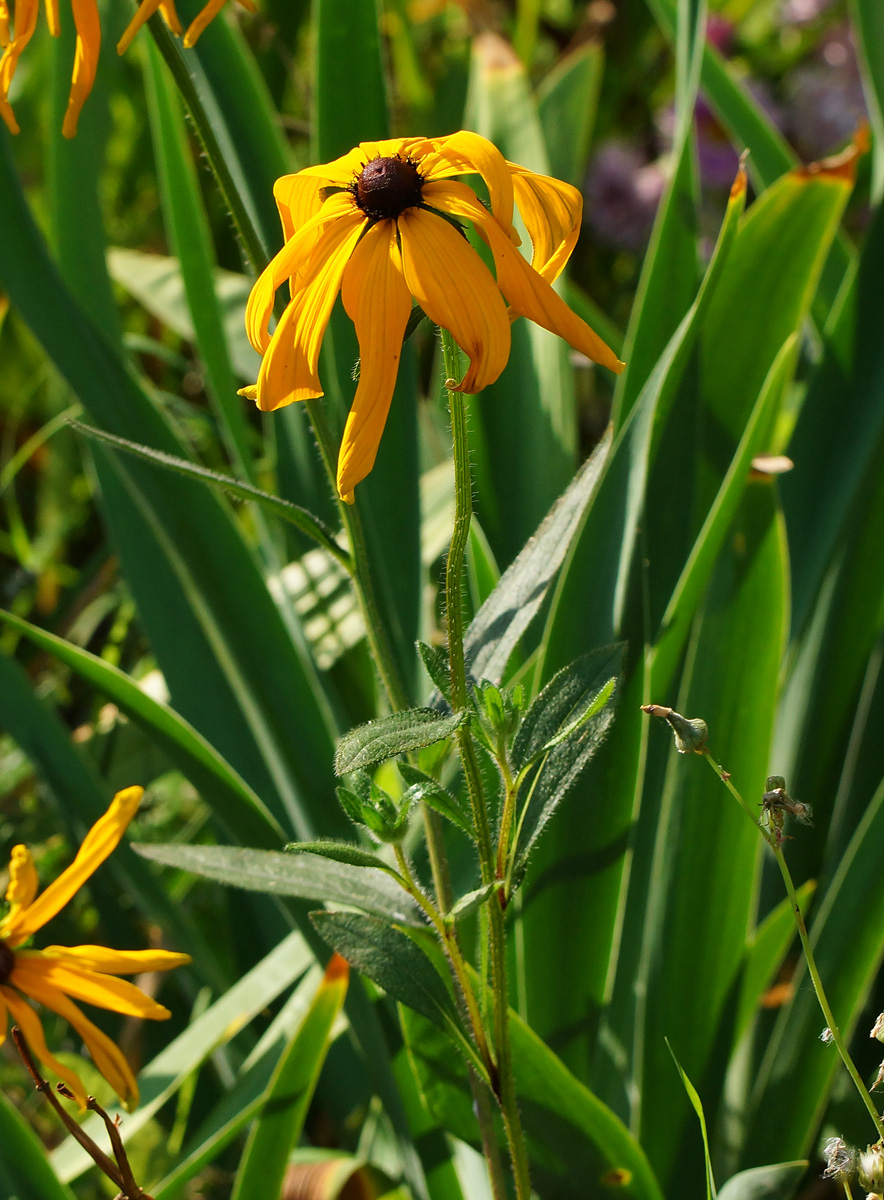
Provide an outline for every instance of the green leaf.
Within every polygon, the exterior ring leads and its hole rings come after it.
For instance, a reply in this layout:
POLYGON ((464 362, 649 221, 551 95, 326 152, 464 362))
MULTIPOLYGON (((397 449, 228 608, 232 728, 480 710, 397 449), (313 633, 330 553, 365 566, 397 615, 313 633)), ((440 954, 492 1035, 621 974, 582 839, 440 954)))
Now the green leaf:
MULTIPOLYGON (((514 1012, 510 1011, 512 1054, 519 1105, 532 1167, 532 1179, 537 1195, 564 1200, 587 1200, 587 1196, 615 1194, 629 1200, 661 1200, 663 1195, 640 1146, 617 1116, 591 1093, 514 1012)), ((403 1021, 409 1053, 424 1099, 440 1124, 456 1137, 475 1145, 478 1135, 470 1086, 465 1067, 451 1055, 450 1043, 423 1018, 405 1010, 403 1021)))
POLYGON ((190 780, 212 807, 214 815, 238 838, 275 846, 284 838, 283 830, 256 795, 208 741, 173 710, 149 696, 126 674, 108 662, 11 614, 0 610, 0 619, 65 664, 115 702, 125 714, 138 723, 190 780))
POLYGON ((687 1095, 699 1121, 703 1140, 706 1177, 706 1188, 707 1200, 715 1200, 716 1192, 710 1155, 709 1142, 706 1120, 701 1099, 696 1089, 678 1061, 667 1039, 667 1044, 687 1095))
MULTIPOLYGON (((0 1143, 3 1147, 3 1155, 0 1164, 0 1188, 4 1185, 6 1194, 16 1200, 74 1200, 73 1192, 61 1182, 49 1163, 44 1145, 12 1103, 0 1093, 0 1143)), ((20 1071, 24 1073, 24 1065, 20 1063, 20 1071)))
POLYGON ((401 761, 397 766, 402 777, 409 786, 408 795, 413 801, 425 803, 456 825, 471 837, 475 836, 470 817, 462 811, 453 795, 439 783, 419 769, 401 761))
POLYGON ((418 641, 417 646, 419 657, 432 682, 441 695, 445 697, 446 701, 450 701, 450 671, 447 653, 442 647, 429 645, 422 641, 418 641))
POLYGON ((560 59, 544 78, 537 90, 537 109, 549 158, 549 175, 579 187, 583 182, 595 120, 604 64, 604 52, 601 43, 587 41, 560 59))
POLYGON ((613 690, 612 686, 622 669, 624 646, 616 645, 589 652, 558 672, 537 697, 524 715, 513 745, 511 754, 514 767, 520 770, 563 741, 586 720, 600 712, 613 690))
POLYGON ((493 882, 465 894, 458 899, 446 915, 446 921, 457 921, 472 913, 488 900, 500 886, 498 882, 493 882))
POLYGON ((259 1116, 247 1142, 233 1186, 232 1200, 256 1200, 258 1196, 275 1197, 281 1193, 290 1154, 299 1139, 328 1049, 333 1027, 340 1013, 347 990, 348 973, 346 963, 336 957, 329 965, 322 983, 301 1025, 290 1041, 279 1061, 259 1116))
MULTIPOLYGON (((202 1016, 176 1038, 139 1073, 141 1100, 138 1108, 130 1115, 115 1106, 108 1110, 111 1117, 121 1117, 121 1135, 125 1143, 147 1125, 153 1116, 187 1077, 215 1051, 224 1045, 307 969, 314 959, 301 934, 295 931, 231 988, 202 1016)), ((69 1137, 50 1154, 50 1161, 59 1178, 65 1182, 76 1179, 95 1164, 79 1144, 69 1137)), ((102 1145, 106 1138, 105 1124, 98 1115, 90 1115, 83 1124, 84 1130, 102 1145)))
POLYGON ((138 844, 134 848, 143 856, 164 865, 179 868, 229 886, 257 892, 298 897, 349 905, 403 921, 418 921, 413 902, 386 874, 312 855, 304 856, 234 847, 166 844, 138 844))
MULTIPOLYGON (((757 929, 747 950, 740 987, 737 1015, 734 1022, 734 1041, 735 1047, 757 1014, 763 994, 773 982, 786 957, 787 952, 797 936, 794 913, 787 895, 764 919, 757 929)), ((817 889, 815 881, 809 881, 796 890, 801 911, 805 916, 817 889)))
POLYGON ((340 739, 335 757, 335 771, 339 776, 380 763, 395 756, 428 746, 451 736, 468 717, 466 712, 442 716, 433 709, 419 708, 389 715, 352 730, 340 739))
POLYGON ((612 443, 607 436, 580 470, 513 563, 504 573, 498 585, 469 626, 465 636, 464 645, 468 668, 474 676, 500 683, 510 656, 524 633, 541 608, 550 584, 567 556, 600 480, 612 443))
POLYGON ((459 1022, 453 1001, 447 987, 432 962, 415 942, 395 926, 376 918, 352 913, 319 912, 311 914, 311 920, 322 938, 355 967, 395 999, 420 1013, 448 1034, 459 1029, 459 1022))
POLYGON ((93 440, 100 441, 126 453, 145 459, 162 468, 201 482, 243 500, 256 501, 278 518, 291 524, 326 550, 349 571, 352 564, 349 556, 338 543, 333 532, 320 520, 305 509, 253 486, 158 449, 142 445, 72 420, 69 425, 77 432, 93 440))
POLYGON ((380 39, 378 7, 375 0, 320 0, 315 7, 315 88, 316 106, 313 129, 315 142, 313 152, 316 160, 326 162, 338 157, 362 141, 389 137, 385 84, 380 39), (358 96, 358 104, 353 103, 353 96, 358 96))
POLYGON ((785 1196, 791 1196, 809 1167, 806 1159, 796 1161, 756 1167, 740 1172, 728 1179, 718 1194, 718 1200, 781 1200, 785 1196))
POLYGON ((291 843, 285 846, 285 852, 291 854, 310 854, 358 867, 363 867, 381 870, 397 880, 401 878, 398 872, 380 857, 364 850, 358 846, 348 843, 321 840, 316 842, 291 843))

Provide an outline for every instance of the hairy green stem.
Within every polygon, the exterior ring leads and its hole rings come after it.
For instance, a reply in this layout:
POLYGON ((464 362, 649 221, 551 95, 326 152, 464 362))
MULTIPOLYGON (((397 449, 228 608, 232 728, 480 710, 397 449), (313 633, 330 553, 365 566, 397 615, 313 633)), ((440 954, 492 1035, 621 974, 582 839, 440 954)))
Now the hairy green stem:
MULTIPOLYGON (((464 559, 472 514, 472 484, 469 455, 469 445, 464 397, 448 385, 459 376, 459 356, 454 340, 446 329, 441 331, 452 434, 455 482, 455 514, 453 534, 446 563, 445 594, 452 709, 459 712, 469 707, 463 639, 463 610, 462 591, 464 559)), ((497 1078, 493 1082, 504 1120, 513 1171, 517 1200, 529 1200, 531 1192, 529 1166, 518 1106, 511 1058, 504 916, 498 897, 494 895, 488 905, 494 1033, 497 1078)), ((457 732, 457 742, 468 790, 476 835, 483 884, 490 884, 495 876, 495 860, 487 809, 475 746, 468 725, 464 724, 457 732)))
POLYGON ((839 1027, 836 1022, 818 969, 791 875, 775 830, 766 830, 754 817, 751 809, 731 780, 730 776, 712 757, 708 750, 704 749, 702 753, 712 768, 760 831, 770 847, 778 864, 789 899, 811 980, 827 1026, 840 1056, 876 1128, 880 1140, 884 1140, 884 1122, 852 1059, 839 1027))

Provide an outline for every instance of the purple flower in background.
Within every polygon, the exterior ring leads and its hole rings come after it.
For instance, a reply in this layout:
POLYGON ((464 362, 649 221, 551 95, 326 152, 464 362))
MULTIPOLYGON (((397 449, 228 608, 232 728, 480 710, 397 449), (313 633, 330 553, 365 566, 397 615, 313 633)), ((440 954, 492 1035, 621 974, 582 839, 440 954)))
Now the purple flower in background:
POLYGON ((797 25, 810 24, 819 18, 831 5, 834 0, 785 0, 782 6, 780 14, 780 22, 785 25, 797 25))
POLYGON ((585 220, 601 240, 613 248, 634 251, 640 250, 648 240, 658 205, 666 184, 665 173, 658 162, 651 161, 635 144, 619 139, 612 139, 601 144, 591 162, 584 190, 586 202, 585 220))
POLYGON ((734 43, 734 24, 721 14, 711 13, 707 17, 706 34, 706 41, 717 49, 722 55, 727 56, 732 52, 734 43))
POLYGON ((822 39, 810 59, 791 72, 784 84, 788 113, 788 129, 792 140, 801 154, 810 159, 818 158, 835 150, 852 135, 857 125, 867 115, 853 39, 846 23, 830 30, 822 39))

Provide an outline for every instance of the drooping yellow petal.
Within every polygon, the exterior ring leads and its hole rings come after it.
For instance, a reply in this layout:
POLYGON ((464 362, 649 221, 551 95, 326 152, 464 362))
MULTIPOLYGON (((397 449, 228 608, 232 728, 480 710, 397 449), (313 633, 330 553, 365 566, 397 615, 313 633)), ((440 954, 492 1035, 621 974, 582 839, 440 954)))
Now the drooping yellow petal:
MULTIPOLYGON (((276 291, 286 278, 291 279, 294 291, 294 282, 311 261, 318 244, 314 236, 317 230, 322 231, 328 223, 350 217, 356 209, 351 195, 342 193, 329 197, 316 215, 302 225, 296 234, 289 239, 258 278, 249 296, 246 312, 246 330, 251 343, 258 353, 264 353, 270 344, 268 325, 274 307, 276 291)), ((360 221, 365 222, 364 216, 359 213, 360 221)))
POLYGON ((63 959, 86 969, 115 975, 122 974, 134 974, 150 971, 165 971, 192 962, 190 955, 163 950, 118 951, 95 945, 82 945, 74 947, 46 946, 42 953, 63 959))
POLYGON ((15 1023, 20 1027, 29 1047, 36 1058, 62 1080, 69 1088, 74 1095, 81 1109, 86 1109, 86 1090, 79 1076, 73 1071, 65 1066, 51 1054, 46 1044, 40 1020, 36 1013, 27 1002, 11 989, 0 985, 0 995, 15 1023))
POLYGON ((63 1017, 79 1034, 89 1051, 97 1068, 118 1094, 126 1108, 132 1110, 138 1103, 138 1089, 133 1072, 121 1051, 114 1042, 88 1019, 78 1006, 58 989, 41 979, 36 982, 33 991, 28 992, 32 998, 63 1017))
POLYGON ((183 43, 185 48, 191 48, 208 25, 222 9, 227 0, 209 0, 191 23, 185 33, 183 43))
POLYGON ((28 908, 20 912, 8 922, 3 935, 11 949, 26 940, 58 913, 116 847, 138 808, 144 789, 140 787, 130 787, 116 794, 107 811, 88 832, 73 862, 28 908))
POLYGON ((619 374, 625 366, 596 333, 571 310, 512 244, 491 214, 482 206, 467 186, 453 182, 432 184, 424 189, 425 200, 457 217, 470 219, 487 241, 494 257, 498 285, 515 311, 554 333, 591 359, 619 374))
POLYGON ((9 11, 8 0, 0 0, 0 48, 4 48, 8 45, 10 40, 9 33, 9 11))
POLYGON ((320 178, 297 173, 279 178, 275 183, 273 190, 283 228, 284 240, 288 241, 304 224, 318 213, 323 203, 322 188, 327 185, 320 178))
MULTIPOLYGON (((405 281, 412 294, 432 321, 450 331, 458 344, 471 359, 471 365, 457 389, 466 392, 478 392, 496 380, 506 364, 510 349, 510 324, 500 292, 491 273, 465 238, 442 217, 419 209, 408 209, 398 217, 405 281)), ((428 187, 464 186, 439 184, 424 187, 424 197, 428 198, 428 187)))
POLYGON ((4 99, 0 97, 0 116, 12 134, 19 134, 20 128, 15 118, 11 105, 4 99))
POLYGON ((550 284, 558 277, 572 253, 579 234, 583 205, 581 193, 571 185, 547 176, 540 175, 508 162, 512 175, 516 202, 532 241, 533 251, 531 265, 550 284))
POLYGON ((149 18, 160 8, 161 0, 142 0, 138 8, 118 42, 116 48, 118 54, 122 55, 128 48, 136 35, 149 18))
POLYGON ((168 1019, 170 1011, 148 996, 133 984, 114 975, 105 975, 53 956, 43 951, 18 950, 15 956, 15 964, 8 982, 24 994, 36 997, 41 987, 51 986, 80 1001, 123 1014, 157 1020, 168 1019))
POLYGON ((0 938, 19 912, 28 907, 33 901, 38 891, 39 881, 30 851, 23 845, 16 845, 12 851, 9 864, 9 882, 5 896, 9 909, 6 915, 0 923, 0 938))
POLYGON ((360 367, 358 387, 345 427, 338 461, 337 482, 339 494, 351 503, 354 488, 372 469, 394 391, 404 334, 412 306, 410 293, 403 279, 401 255, 396 240, 396 226, 392 220, 384 220, 369 229, 352 254, 343 276, 342 299, 346 312, 354 324, 359 343, 360 367))
POLYGON ((358 209, 352 209, 327 227, 313 249, 305 266, 298 276, 298 288, 283 315, 263 359, 257 383, 257 405, 263 411, 271 411, 301 399, 314 398, 322 395, 322 388, 316 372, 321 344, 341 283, 343 272, 366 224, 365 215, 358 209))
POLYGON ((440 180, 454 173, 473 172, 480 174, 488 187, 493 213, 507 235, 518 244, 519 239, 513 227, 514 189, 510 169, 503 155, 490 141, 470 131, 462 130, 437 140, 435 152, 429 153, 420 164, 420 170, 427 181, 440 180))
POLYGON ((96 0, 71 0, 77 37, 71 89, 67 108, 63 122, 62 131, 64 137, 71 138, 75 136, 81 110, 92 89, 96 75, 101 43, 101 25, 96 0))
POLYGON ((59 8, 58 0, 45 0, 45 10, 47 23, 50 34, 54 37, 58 37, 60 33, 59 8))
POLYGON ((175 5, 175 0, 160 0, 159 10, 168 28, 175 34, 179 36, 182 34, 183 30, 175 5))
POLYGON ((10 85, 20 56, 30 40, 35 30, 38 14, 38 0, 17 0, 15 12, 14 35, 8 42, 0 59, 0 101, 7 101, 10 85))

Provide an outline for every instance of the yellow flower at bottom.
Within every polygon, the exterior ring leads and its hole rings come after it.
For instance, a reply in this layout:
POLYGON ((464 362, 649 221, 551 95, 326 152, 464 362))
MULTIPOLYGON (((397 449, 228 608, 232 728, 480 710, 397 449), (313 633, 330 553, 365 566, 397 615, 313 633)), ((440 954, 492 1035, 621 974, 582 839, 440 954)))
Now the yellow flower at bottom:
POLYGON ((115 951, 99 946, 86 945, 68 948, 51 945, 42 950, 20 948, 68 902, 113 851, 136 812, 144 791, 136 786, 117 793, 108 810, 88 832, 72 864, 38 896, 38 878, 29 850, 21 845, 14 847, 9 866, 8 911, 0 921, 0 1045, 6 1039, 9 1016, 19 1026, 34 1054, 68 1085, 82 1107, 87 1095, 78 1075, 58 1061, 47 1048, 39 1016, 27 1001, 35 1001, 63 1016, 80 1035, 101 1074, 107 1079, 128 1109, 138 1104, 138 1088, 131 1068, 116 1044, 86 1017, 74 1001, 83 1001, 122 1014, 151 1019, 168 1019, 170 1012, 129 982, 119 979, 117 975, 167 970, 191 961, 189 955, 163 951, 115 951))
POLYGON ((414 299, 434 323, 448 330, 472 362, 457 390, 476 393, 496 380, 509 358, 511 321, 522 315, 560 336, 586 356, 618 373, 624 366, 596 333, 572 311, 551 287, 577 243, 583 200, 577 188, 508 162, 490 142, 474 133, 462 131, 446 137, 393 139, 363 143, 339 159, 278 179, 274 189, 286 243, 255 283, 247 305, 246 324, 251 343, 264 356, 257 384, 241 391, 265 411, 324 394, 316 372, 320 347, 338 291, 357 332, 361 360, 359 382, 340 450, 337 485, 341 496, 352 503, 354 487, 371 471, 392 398, 404 334, 414 299), (463 235, 463 223, 470 222, 493 255, 496 278, 463 235), (278 287, 288 279, 292 297, 271 338, 268 329, 278 287), (514 206, 518 207, 534 247, 531 263, 520 253, 513 223, 514 206), (480 174, 489 190, 490 212, 469 187, 450 178, 465 173, 480 174))
MULTIPOLYGON (((75 135, 81 110, 94 85, 101 44, 101 30, 97 0, 70 0, 76 35, 76 43, 71 88, 62 130, 64 136, 70 138, 75 135)), ((19 58, 35 31, 40 0, 0 0, 0 47, 4 50, 0 62, 0 115, 12 133, 18 134, 19 127, 7 97, 19 58), (13 23, 13 33, 10 37, 10 19, 13 23)), ((182 29, 175 7, 175 0, 141 0, 139 7, 117 47, 119 53, 123 53, 141 27, 156 11, 160 12, 169 28, 180 36, 182 29)), ((223 7, 227 0, 209 0, 184 33, 184 46, 193 46, 202 32, 223 7)), ((59 0, 46 0, 46 15, 50 33, 57 37, 60 31, 59 0)), ((248 11, 255 11, 253 0, 238 0, 248 11)))

